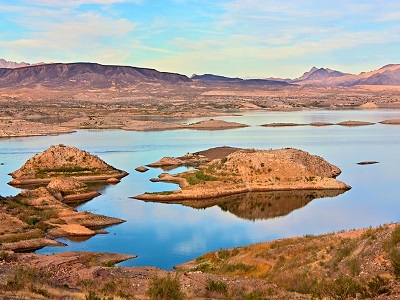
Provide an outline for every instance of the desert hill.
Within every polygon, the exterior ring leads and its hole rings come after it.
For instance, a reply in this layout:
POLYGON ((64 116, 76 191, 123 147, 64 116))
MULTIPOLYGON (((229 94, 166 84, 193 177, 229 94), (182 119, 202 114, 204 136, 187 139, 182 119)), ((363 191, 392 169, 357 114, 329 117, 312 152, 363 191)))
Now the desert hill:
POLYGON ((133 83, 142 82, 154 82, 179 83, 192 81, 187 76, 173 73, 161 72, 152 69, 124 66, 103 65, 95 63, 56 63, 52 64, 48 64, 22 67, 13 69, 0 69, 0 87, 33 87, 38 86, 62 88, 63 87, 87 87, 108 88, 114 86, 128 86, 133 83))
POLYGON ((105 181, 111 178, 121 178, 127 175, 127 173, 110 166, 98 157, 87 152, 76 148, 63 145, 52 146, 43 152, 32 157, 19 169, 9 174, 15 179, 10 182, 11 185, 18 185, 37 184, 48 183, 54 178, 62 176, 79 178, 80 181, 105 181))

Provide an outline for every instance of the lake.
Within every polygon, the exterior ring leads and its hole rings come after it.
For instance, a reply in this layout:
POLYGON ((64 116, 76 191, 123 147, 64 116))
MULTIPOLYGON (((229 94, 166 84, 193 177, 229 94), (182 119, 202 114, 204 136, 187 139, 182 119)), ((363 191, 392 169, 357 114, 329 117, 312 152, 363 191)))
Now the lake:
MULTIPOLYGON (((138 258, 119 264, 125 266, 154 266, 167 269, 210 251, 280 238, 325 233, 346 229, 361 228, 400 221, 400 126, 376 124, 371 126, 351 127, 336 126, 318 127, 306 126, 273 128, 259 127, 263 123, 283 122, 306 123, 320 121, 333 123, 349 120, 378 122, 387 119, 400 119, 400 110, 376 110, 370 111, 354 110, 338 111, 310 110, 294 112, 250 112, 242 115, 216 118, 248 124, 251 127, 221 131, 205 131, 185 130, 154 132, 133 132, 114 130, 83 130, 72 134, 57 136, 14 138, 0 139, 0 181, 0 196, 16 195, 20 190, 6 184, 12 178, 7 174, 19 168, 27 159, 53 145, 62 144, 78 147, 98 156, 115 167, 131 173, 116 185, 95 185, 102 195, 77 207, 80 211, 87 211, 125 219, 126 223, 106 228, 109 234, 95 236, 84 241, 61 239, 68 247, 46 247, 37 253, 54 253, 64 251, 103 251, 136 254, 138 258), (237 147, 263 149, 291 147, 298 148, 323 157, 340 168, 342 172, 338 179, 353 187, 341 195, 310 193, 282 193, 240 196, 233 199, 217 199, 209 208, 195 208, 181 205, 143 202, 129 198, 142 193, 176 189, 175 184, 153 183, 148 180, 164 171, 160 169, 152 169, 145 173, 135 172, 135 168, 158 160, 164 156, 180 156, 187 153, 224 145, 237 147), (357 165, 357 161, 379 161, 374 165, 357 165)), ((186 168, 179 168, 170 172, 183 172, 186 168)), ((194 122, 201 119, 189 119, 184 122, 194 122)))

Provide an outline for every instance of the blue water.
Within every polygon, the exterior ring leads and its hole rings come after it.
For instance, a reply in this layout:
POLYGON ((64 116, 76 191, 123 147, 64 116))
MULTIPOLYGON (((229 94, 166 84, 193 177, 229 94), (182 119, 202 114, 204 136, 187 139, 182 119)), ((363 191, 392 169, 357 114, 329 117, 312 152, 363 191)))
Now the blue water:
MULTIPOLYGON (((114 166, 131 173, 118 184, 98 187, 102 195, 79 206, 77 210, 84 210, 124 219, 125 223, 107 228, 109 234, 95 236, 83 242, 76 242, 60 238, 68 247, 46 247, 37 253, 54 253, 62 251, 104 251, 134 254, 139 258, 122 263, 123 266, 147 265, 170 269, 175 265, 189 260, 209 251, 290 236, 325 233, 345 229, 360 228, 400 221, 400 157, 400 126, 376 124, 372 126, 354 127, 331 126, 325 127, 296 127, 268 128, 258 126, 265 123, 280 122, 309 123, 318 121, 335 122, 354 120, 378 122, 387 119, 400 119, 400 110, 360 111, 309 111, 294 112, 254 112, 240 116, 219 118, 248 124, 251 127, 221 131, 205 131, 185 130, 154 132, 111 131, 86 130, 71 134, 58 136, 0 139, 0 174, 0 196, 16 195, 20 190, 6 184, 12 178, 7 174, 19 168, 27 159, 53 145, 61 143, 89 151, 114 166), (153 169, 143 174, 133 170, 138 166, 154 162, 164 156, 178 156, 188 153, 223 145, 261 149, 295 147, 321 156, 342 169, 342 173, 338 179, 352 186, 351 190, 337 197, 316 199, 284 216, 267 219, 248 220, 215 206, 205 209, 196 209, 176 204, 145 203, 128 197, 147 192, 176 189, 176 185, 161 183, 151 183, 149 179, 161 173, 162 169, 153 169), (357 161, 377 160, 380 164, 359 166, 357 161)), ((183 168, 171 172, 182 172, 183 168)), ((194 119, 186 122, 198 121, 194 119)))

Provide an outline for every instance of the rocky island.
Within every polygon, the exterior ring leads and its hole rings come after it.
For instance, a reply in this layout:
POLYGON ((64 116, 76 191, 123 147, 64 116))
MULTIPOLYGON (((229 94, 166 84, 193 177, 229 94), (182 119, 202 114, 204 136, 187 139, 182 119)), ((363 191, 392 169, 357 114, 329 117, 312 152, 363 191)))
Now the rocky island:
POLYGON ((61 176, 74 177, 80 181, 93 182, 106 181, 112 179, 119 179, 129 174, 125 171, 119 170, 109 165, 96 156, 94 156, 83 150, 63 145, 53 146, 29 159, 21 168, 15 171, 10 174, 14 179, 8 183, 11 185, 18 186, 49 183, 53 179, 61 176))
POLYGON ((127 175, 127 173, 112 167, 99 158, 79 149, 62 145, 49 147, 50 148, 28 160, 21 168, 11 174, 15 179, 9 184, 21 186, 32 184, 49 184, 35 189, 25 190, 13 197, 0 197, 0 217, 2 224, 0 231, 0 250, 29 251, 48 246, 62 246, 63 244, 53 239, 60 237, 76 238, 89 237, 101 233, 107 233, 105 230, 97 230, 106 226, 123 223, 121 219, 85 212, 79 212, 66 203, 90 200, 100 194, 81 181, 107 181, 111 179, 117 179, 127 175))
POLYGON ((215 159, 198 167, 198 169, 174 175, 164 173, 152 181, 164 181, 179 184, 180 190, 157 193, 147 193, 133 197, 142 200, 162 201, 179 200, 206 199, 250 192, 261 192, 287 190, 347 190, 351 187, 335 179, 341 173, 340 169, 320 157, 297 149, 287 148, 275 150, 259 150, 245 149, 237 150, 224 157, 215 159))

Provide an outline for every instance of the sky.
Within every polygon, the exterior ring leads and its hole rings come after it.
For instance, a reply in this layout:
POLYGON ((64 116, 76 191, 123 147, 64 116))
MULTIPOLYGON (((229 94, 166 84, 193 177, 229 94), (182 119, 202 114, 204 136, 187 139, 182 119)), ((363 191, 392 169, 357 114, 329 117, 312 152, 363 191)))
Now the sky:
POLYGON ((173 0, 0 0, 0 58, 17 62, 95 62, 103 64, 124 65, 152 68, 162 71, 174 72, 187 75, 211 73, 230 77, 259 78, 273 77, 290 78, 299 77, 313 66, 330 68, 354 74, 377 69, 387 64, 400 62, 400 0, 173 0))

